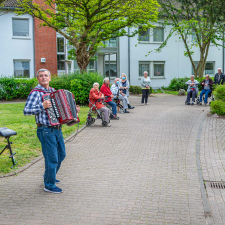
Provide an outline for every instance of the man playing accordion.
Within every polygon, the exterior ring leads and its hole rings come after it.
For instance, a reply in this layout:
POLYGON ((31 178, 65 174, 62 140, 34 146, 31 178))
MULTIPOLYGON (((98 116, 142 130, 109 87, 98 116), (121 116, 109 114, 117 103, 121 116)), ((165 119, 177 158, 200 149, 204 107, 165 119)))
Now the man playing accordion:
MULTIPOLYGON (((48 85, 51 80, 51 76, 50 72, 46 69, 40 69, 37 73, 37 79, 39 83, 30 93, 24 108, 24 116, 31 115, 35 115, 36 122, 37 126, 37 136, 42 146, 42 152, 45 159, 45 165, 44 182, 45 186, 44 191, 48 192, 57 193, 63 193, 62 189, 56 186, 56 183, 59 183, 60 181, 56 179, 56 175, 59 170, 60 166, 66 155, 64 141, 61 129, 62 125, 52 126, 50 122, 47 114, 46 109, 51 107, 51 103, 49 99, 44 101, 43 102, 42 95, 56 91, 48 85)), ((79 113, 79 106, 77 106, 77 110, 79 113)))

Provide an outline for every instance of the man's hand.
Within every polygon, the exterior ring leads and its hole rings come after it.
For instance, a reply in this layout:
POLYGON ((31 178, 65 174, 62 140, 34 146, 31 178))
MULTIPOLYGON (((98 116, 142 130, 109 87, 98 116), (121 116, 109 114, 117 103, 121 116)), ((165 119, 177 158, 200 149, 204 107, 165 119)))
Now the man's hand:
POLYGON ((204 85, 204 82, 200 83, 203 85, 204 85))
POLYGON ((43 107, 46 109, 52 107, 50 100, 47 100, 43 101, 43 107))
POLYGON ((109 96, 112 98, 114 98, 114 95, 109 96))
POLYGON ((148 89, 151 87, 147 86, 145 87, 148 89))
POLYGON ((80 106, 78 105, 76 105, 76 109, 79 114, 80 111, 80 106))
POLYGON ((122 92, 122 96, 125 96, 124 92, 123 94, 122 92))
POLYGON ((206 87, 208 84, 205 84, 206 87))
POLYGON ((104 94, 102 94, 102 98, 104 98, 104 94))

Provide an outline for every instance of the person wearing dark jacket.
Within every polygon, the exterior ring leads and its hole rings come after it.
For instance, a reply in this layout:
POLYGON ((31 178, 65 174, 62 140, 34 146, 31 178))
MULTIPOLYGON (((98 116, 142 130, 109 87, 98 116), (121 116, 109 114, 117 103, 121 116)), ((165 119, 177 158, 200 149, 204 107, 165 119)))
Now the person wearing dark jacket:
POLYGON ((214 79, 214 84, 223 84, 225 80, 225 76, 222 72, 221 68, 218 68, 218 73, 215 74, 214 79))
POLYGON ((210 79, 208 74, 206 75, 205 76, 205 80, 203 80, 203 82, 201 84, 203 89, 200 94, 200 105, 202 105, 202 98, 205 93, 204 105, 206 106, 207 104, 208 96, 212 91, 212 87, 213 83, 214 83, 212 79, 210 79))

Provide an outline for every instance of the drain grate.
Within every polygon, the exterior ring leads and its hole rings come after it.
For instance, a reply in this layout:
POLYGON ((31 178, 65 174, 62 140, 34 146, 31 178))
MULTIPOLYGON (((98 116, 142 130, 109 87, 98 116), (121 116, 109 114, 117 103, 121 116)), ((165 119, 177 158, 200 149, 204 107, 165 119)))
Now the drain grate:
POLYGON ((225 189, 225 182, 213 182, 205 181, 205 185, 206 183, 208 187, 214 189, 225 189))

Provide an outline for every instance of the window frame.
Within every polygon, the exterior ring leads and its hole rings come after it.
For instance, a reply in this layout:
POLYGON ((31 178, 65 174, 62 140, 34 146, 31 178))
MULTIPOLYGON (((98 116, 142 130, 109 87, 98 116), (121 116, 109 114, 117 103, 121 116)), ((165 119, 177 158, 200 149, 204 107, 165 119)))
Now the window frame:
MULTIPOLYGON (((139 38, 144 36, 140 36, 139 30, 143 27, 139 26, 138 29, 138 41, 141 43, 150 43, 151 36, 150 33, 150 28, 147 28, 148 41, 147 39, 147 41, 145 40, 139 40, 141 39, 139 38)), ((146 37, 145 35, 144 37, 146 37)))
POLYGON ((164 61, 139 61, 138 64, 138 72, 139 76, 138 76, 139 78, 143 77, 143 73, 141 76, 140 73, 140 64, 144 64, 149 65, 149 69, 148 74, 150 78, 155 79, 165 79, 165 66, 166 62, 164 61), (162 64, 164 65, 163 69, 164 75, 162 76, 154 76, 154 65, 156 64, 162 64))
POLYGON ((31 78, 31 62, 30 64, 31 60, 29 59, 13 59, 13 67, 14 75, 13 73, 14 77, 15 78, 31 78), (14 63, 15 61, 24 62, 29 62, 29 76, 27 77, 22 76, 24 77, 17 77, 15 74, 15 64, 14 63))
POLYGON ((164 36, 165 32, 165 28, 161 26, 157 26, 151 29, 153 29, 152 31, 153 35, 152 36, 152 43, 163 43, 165 39, 165 34, 164 36), (154 29, 158 29, 156 28, 160 28, 163 29, 163 41, 154 41, 154 29))
POLYGON ((12 17, 12 38, 15 39, 30 39, 30 18, 18 18, 12 17), (21 20, 19 21, 26 20, 28 23, 28 36, 18 36, 20 35, 16 36, 14 34, 14 28, 13 21, 15 20, 21 20))
MULTIPOLYGON (((209 74, 210 77, 214 77, 215 73, 215 61, 206 61, 206 65, 208 63, 213 63, 213 74, 209 74)), ((191 64, 191 69, 193 75, 194 73, 193 66, 191 64)), ((206 69, 204 69, 204 75, 208 74, 207 72, 206 74, 206 69)), ((198 61, 194 61, 195 64, 198 65, 198 61)))

